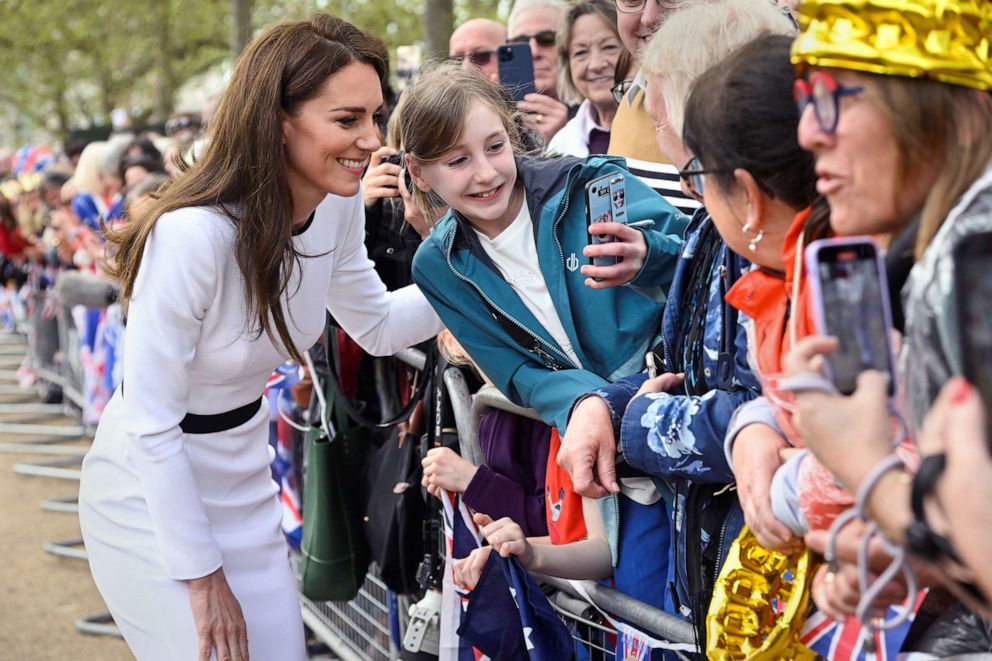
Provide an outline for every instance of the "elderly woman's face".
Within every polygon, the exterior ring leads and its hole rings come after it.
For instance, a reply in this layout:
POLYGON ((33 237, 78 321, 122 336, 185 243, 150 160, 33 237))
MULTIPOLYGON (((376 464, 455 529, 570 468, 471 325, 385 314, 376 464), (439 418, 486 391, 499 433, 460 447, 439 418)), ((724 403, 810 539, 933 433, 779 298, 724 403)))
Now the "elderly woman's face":
MULTIPOLYGON (((812 102, 802 111, 798 131, 799 144, 805 149, 812 152, 816 159, 817 191, 826 197, 830 204, 832 229, 842 235, 874 234, 899 231, 921 207, 937 170, 930 164, 913 164, 909 176, 902 173, 896 139, 881 103, 873 93, 871 76, 845 70, 831 69, 819 71, 828 74, 836 83, 842 95, 836 97, 836 129, 830 133, 819 123, 812 102)), ((835 102, 828 96, 823 96, 829 103, 835 102)))
POLYGON ((645 92, 645 103, 647 111, 655 123, 656 141, 661 152, 671 164, 680 168, 692 157, 686 149, 680 136, 674 131, 669 123, 666 103, 661 91, 662 76, 649 76, 645 92))
POLYGON ((572 25, 569 47, 569 72, 572 82, 583 98, 589 99, 594 106, 601 107, 617 106, 611 91, 613 85, 617 61, 622 51, 622 44, 612 28, 597 14, 583 14, 572 25))

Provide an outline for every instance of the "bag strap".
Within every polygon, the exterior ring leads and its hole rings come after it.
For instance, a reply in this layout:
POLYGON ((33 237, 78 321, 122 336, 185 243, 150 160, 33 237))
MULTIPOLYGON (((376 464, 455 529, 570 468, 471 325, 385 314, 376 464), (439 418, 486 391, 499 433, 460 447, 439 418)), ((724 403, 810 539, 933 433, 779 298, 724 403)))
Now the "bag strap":
POLYGON ((408 403, 394 416, 388 420, 376 422, 369 420, 347 396, 342 389, 336 366, 339 362, 336 337, 332 340, 332 333, 336 336, 336 327, 328 313, 328 319, 325 329, 325 355, 328 374, 328 383, 334 394, 335 414, 340 424, 341 418, 337 415, 345 415, 360 426, 373 429, 389 429, 409 419, 419 401, 423 399, 429 379, 428 375, 433 371, 434 351, 427 351, 425 366, 418 379, 417 386, 408 403))

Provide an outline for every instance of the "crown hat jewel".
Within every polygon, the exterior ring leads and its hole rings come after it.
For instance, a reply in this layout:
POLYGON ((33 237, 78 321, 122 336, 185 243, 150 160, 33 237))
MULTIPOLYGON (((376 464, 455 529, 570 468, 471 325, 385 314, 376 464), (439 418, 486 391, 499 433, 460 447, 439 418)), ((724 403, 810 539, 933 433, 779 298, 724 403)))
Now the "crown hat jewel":
POLYGON ((807 66, 843 68, 878 74, 927 79, 989 91, 992 87, 992 62, 989 57, 992 38, 992 0, 803 0, 799 7, 801 32, 793 44, 791 59, 800 71, 807 66))

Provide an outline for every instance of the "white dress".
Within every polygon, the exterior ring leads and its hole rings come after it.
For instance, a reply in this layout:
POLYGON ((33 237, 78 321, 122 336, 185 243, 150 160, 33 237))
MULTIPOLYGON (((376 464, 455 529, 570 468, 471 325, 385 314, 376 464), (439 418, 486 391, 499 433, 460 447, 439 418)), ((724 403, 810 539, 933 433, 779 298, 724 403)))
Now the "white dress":
MULTIPOLYGON (((187 413, 206 415, 229 411, 257 400, 270 373, 283 359, 267 336, 246 332, 243 282, 234 257, 235 228, 225 217, 208 208, 188 208, 162 215, 147 242, 128 313, 124 359, 124 393, 118 388, 103 414, 91 449, 83 463, 79 500, 80 521, 94 581, 138 661, 196 659, 197 641, 185 579, 205 576, 221 566, 245 616, 251 661, 294 661, 306 658, 296 586, 280 526, 281 514, 269 466, 272 456, 268 440, 268 407, 263 405, 249 422, 228 431, 211 434, 184 434, 178 424, 187 413)), ((371 354, 389 354, 435 335, 442 325, 415 286, 387 293, 365 253, 362 197, 326 197, 309 226, 293 238, 304 257, 283 299, 287 322, 297 347, 306 351, 321 335, 325 305, 345 330, 371 354)))

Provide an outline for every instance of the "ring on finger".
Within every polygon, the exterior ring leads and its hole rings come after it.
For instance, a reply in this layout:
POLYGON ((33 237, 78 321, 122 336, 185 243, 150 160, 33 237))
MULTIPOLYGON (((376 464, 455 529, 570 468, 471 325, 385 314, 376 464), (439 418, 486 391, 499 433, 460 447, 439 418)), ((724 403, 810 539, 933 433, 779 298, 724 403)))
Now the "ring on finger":
POLYGON ((535 120, 537 124, 541 124, 543 123, 544 115, 541 113, 537 113, 535 119, 535 120))

